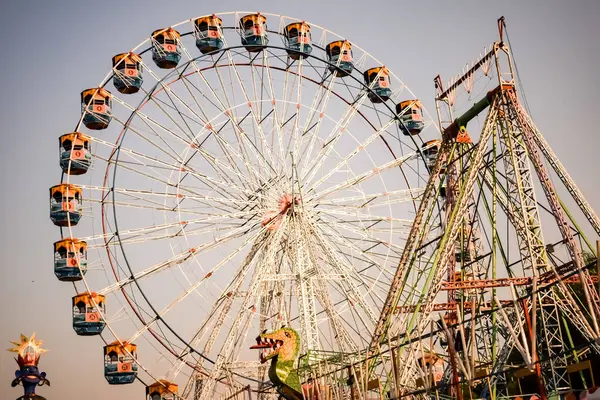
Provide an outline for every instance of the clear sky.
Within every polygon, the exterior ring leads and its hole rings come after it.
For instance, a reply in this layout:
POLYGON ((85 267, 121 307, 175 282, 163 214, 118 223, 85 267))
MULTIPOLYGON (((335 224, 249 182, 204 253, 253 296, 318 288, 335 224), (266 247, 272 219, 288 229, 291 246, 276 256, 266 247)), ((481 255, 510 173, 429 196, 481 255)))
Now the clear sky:
MULTIPOLYGON (((28 335, 35 331, 50 350, 42 359, 41 368, 48 372, 53 387, 40 389, 39 393, 51 399, 84 397, 89 400, 143 398, 144 388, 137 384, 118 388, 109 387, 103 377, 100 339, 80 340, 71 329, 70 299, 73 291, 57 281, 52 272, 52 244, 59 236, 48 217, 48 188, 59 181, 57 137, 73 129, 79 115, 79 92, 98 83, 108 72, 112 55, 128 50, 146 38, 150 32, 192 17, 221 11, 252 10, 288 15, 323 26, 360 45, 404 80, 432 113, 433 77, 439 73, 446 78, 456 73, 496 38, 496 18, 505 15, 515 58, 534 120, 595 208, 600 210, 600 191, 598 184, 597 152, 600 142, 595 118, 599 108, 599 82, 597 72, 600 61, 600 1, 513 1, 491 2, 469 1, 416 1, 384 0, 376 2, 309 0, 292 2, 242 1, 185 1, 41 1, 19 0, 0 4, 1 64, 0 130, 3 143, 0 149, 2 162, 1 181, 8 195, 3 197, 2 210, 0 297, 0 349, 9 348, 8 340, 16 340, 21 332, 28 335)), ((9 352, 0 351, 0 399, 17 398, 22 393, 9 387, 16 366, 9 352)))

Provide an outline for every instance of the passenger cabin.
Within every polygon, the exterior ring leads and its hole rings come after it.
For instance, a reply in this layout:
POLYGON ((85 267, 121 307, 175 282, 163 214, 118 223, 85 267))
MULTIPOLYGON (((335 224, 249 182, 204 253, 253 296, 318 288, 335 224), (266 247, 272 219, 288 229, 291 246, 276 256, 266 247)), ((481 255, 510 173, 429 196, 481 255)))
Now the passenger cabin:
POLYGON ((399 126, 404 134, 405 135, 418 135, 423 130, 424 126, 421 103, 416 99, 414 100, 409 100, 403 101, 396 105, 396 112, 399 117, 399 126))
POLYGON ((113 78, 113 83, 115 87, 120 93, 127 94, 132 94, 137 93, 142 86, 143 82, 142 73, 142 59, 139 55, 129 52, 131 53, 123 53, 115 55, 112 59, 113 69, 114 73, 113 78))
POLYGON ((87 292, 76 295, 72 299, 73 314, 72 315, 73 327, 78 336, 87 336, 98 335, 102 332, 106 324, 102 316, 106 313, 105 304, 105 296, 93 292, 88 294, 87 292))
POLYGON ((381 103, 387 101, 390 97, 392 93, 391 89, 390 89, 389 72, 386 67, 374 67, 364 72, 364 79, 365 85, 369 86, 371 90, 367 93, 369 98, 373 103, 381 103))
POLYGON ((66 183, 53 186, 50 190, 50 217, 54 224, 61 227, 68 226, 76 226, 82 215, 82 189, 75 185, 66 183))
POLYGON ((422 377, 417 378, 416 383, 417 387, 428 388, 437 385, 443 379, 444 371, 444 361, 433 352, 424 352, 422 356, 416 360, 419 367, 423 371, 422 377))
POLYGON ((137 375, 138 367, 136 360, 137 356, 137 345, 132 343, 124 342, 122 344, 117 340, 104 347, 104 375, 109 384, 114 385, 128 384, 133 383, 137 375))
POLYGON ((108 90, 101 88, 90 88, 81 92, 81 102, 84 125, 89 129, 94 130, 101 130, 107 128, 111 120, 112 95, 108 90))
POLYGON ((441 147, 441 140, 435 139, 437 140, 432 140, 425 142, 422 146, 422 151, 424 159, 428 169, 432 171, 436 163, 439 151, 441 147))
POLYGON ((284 28, 284 33, 286 50, 290 58, 297 60, 304 57, 312 52, 310 26, 303 21, 301 22, 295 22, 288 25, 284 28))
POLYGON ((178 385, 169 381, 161 379, 146 388, 146 396, 147 400, 177 400, 181 398, 178 395, 178 385))
POLYGON ((181 54, 179 48, 179 44, 181 36, 179 32, 171 28, 167 28, 165 29, 159 29, 154 31, 151 36, 153 45, 152 50, 152 56, 153 60, 158 67, 162 69, 171 69, 177 66, 181 58, 181 54))
POLYGON ((458 263, 467 263, 472 261, 472 253, 474 253, 474 245, 470 227, 463 227, 461 234, 460 232, 458 238, 455 245, 455 261, 458 263))
POLYGON ((325 49, 328 63, 333 64, 329 66, 329 70, 334 73, 338 77, 343 77, 351 74, 353 67, 353 61, 352 46, 350 42, 346 41, 335 41, 328 44, 325 49))
POLYGON ((82 133, 78 132, 73 132, 62 135, 59 138, 60 167, 65 174, 74 175, 78 175, 85 174, 90 167, 92 162, 91 152, 90 138, 82 133))
POLYGON ((54 272, 57 278, 61 281, 73 282, 81 280, 87 269, 87 242, 72 238, 67 238, 54 243, 54 272))
POLYGON ((207 54, 218 50, 223 47, 222 19, 213 14, 212 16, 208 16, 197 18, 194 22, 194 30, 196 41, 196 46, 202 54, 207 54))
POLYGON ((239 27, 241 34, 241 42, 244 47, 245 45, 248 52, 259 52, 263 50, 268 43, 267 24, 267 18, 259 13, 255 14, 252 14, 242 17, 239 22, 239 27))

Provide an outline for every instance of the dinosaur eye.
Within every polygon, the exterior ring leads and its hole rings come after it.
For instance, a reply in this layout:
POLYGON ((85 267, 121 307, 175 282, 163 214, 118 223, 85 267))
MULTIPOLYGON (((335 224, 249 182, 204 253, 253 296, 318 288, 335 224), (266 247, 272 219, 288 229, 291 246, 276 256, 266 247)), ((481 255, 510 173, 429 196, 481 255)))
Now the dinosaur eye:
POLYGON ((285 332, 286 337, 290 338, 291 336, 289 332, 285 332))

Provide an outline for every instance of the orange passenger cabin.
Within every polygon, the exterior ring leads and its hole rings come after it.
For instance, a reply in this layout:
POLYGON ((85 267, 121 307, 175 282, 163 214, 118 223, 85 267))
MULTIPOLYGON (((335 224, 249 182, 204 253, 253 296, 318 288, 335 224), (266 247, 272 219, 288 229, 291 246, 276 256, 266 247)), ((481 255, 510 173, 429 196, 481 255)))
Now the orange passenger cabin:
POLYGON ((169 381, 161 379, 146 388, 146 400, 177 400, 181 398, 178 395, 178 385, 169 381))
POLYGON ((63 183, 50 188, 50 217, 53 223, 57 226, 63 227, 68 226, 75 226, 80 221, 82 214, 82 189, 76 185, 63 183))
POLYGON ((310 25, 309 25, 303 21, 301 22, 295 22, 288 25, 284 28, 284 34, 286 50, 290 58, 297 60, 304 57, 312 52, 310 25))
POLYGON ((60 165, 63 172, 70 175, 78 175, 85 174, 90 167, 92 162, 91 149, 91 141, 89 137, 80 132, 70 132, 59 137, 60 165))
POLYGON ((133 383, 137 375, 138 370, 137 357, 137 345, 127 342, 120 343, 118 340, 104 347, 104 375, 109 384, 116 385, 128 384, 133 383))
POLYGON ((364 81, 365 85, 370 87, 368 94, 369 99, 374 103, 382 103, 388 100, 392 93, 390 86, 389 72, 387 68, 382 66, 383 67, 377 67, 371 68, 364 72, 364 81))
POLYGON ((87 292, 76 295, 72 299, 72 319, 73 327, 78 336, 89 336, 101 334, 106 324, 103 317, 107 311, 105 307, 106 301, 105 296, 100 294, 87 292))
POLYGON ((422 106, 418 99, 410 100, 403 101, 396 105, 396 112, 398 115, 399 125, 404 135, 418 135, 423 130, 424 126, 422 111, 422 106))
POLYGON ((267 30, 267 18, 259 13, 254 14, 250 14, 243 17, 239 20, 239 26, 242 45, 246 47, 247 51, 252 52, 260 52, 266 47, 269 41, 267 30))
POLYGON ((352 46, 350 42, 341 40, 328 43, 325 49, 327 60, 330 64, 328 68, 329 70, 339 77, 350 75, 354 67, 353 62, 352 46))
POLYGON ((197 18, 194 22, 194 32, 196 40, 196 46, 202 54, 207 54, 221 49, 223 45, 222 19, 213 14, 212 16, 208 16, 197 18))
POLYGON ((57 278, 61 281, 73 282, 74 281, 80 281, 87 270, 87 243, 74 238, 66 238, 54 243, 54 272, 57 278))
POLYGON ((181 54, 179 47, 181 36, 179 32, 171 28, 164 29, 159 29, 154 31, 151 36, 153 46, 152 49, 152 56, 153 60, 158 67, 162 69, 171 69, 177 66, 181 58, 181 54))
POLYGON ((112 95, 109 91, 103 88, 90 88, 81 92, 81 104, 84 124, 88 129, 95 130, 99 130, 106 129, 111 121, 112 95))
POLYGON ((115 55, 112 59, 113 71, 113 84, 120 93, 129 94, 133 94, 138 92, 142 86, 143 82, 142 71, 143 73, 142 59, 139 55, 129 52, 131 53, 123 53, 115 55))

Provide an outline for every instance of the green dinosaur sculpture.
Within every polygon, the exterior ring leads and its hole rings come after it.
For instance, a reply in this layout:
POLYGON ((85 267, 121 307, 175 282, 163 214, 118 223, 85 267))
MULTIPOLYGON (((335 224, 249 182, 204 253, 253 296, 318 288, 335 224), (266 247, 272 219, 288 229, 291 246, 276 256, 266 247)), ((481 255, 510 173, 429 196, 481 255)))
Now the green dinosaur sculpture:
POLYGON ((269 333, 262 332, 256 339, 257 344, 250 347, 252 349, 270 349, 261 351, 260 358, 261 364, 271 360, 271 365, 269 369, 269 378, 274 385, 281 396, 288 400, 302 400, 303 398, 299 377, 294 365, 298 356, 300 345, 300 338, 296 331, 290 328, 281 328, 277 330, 269 333))

